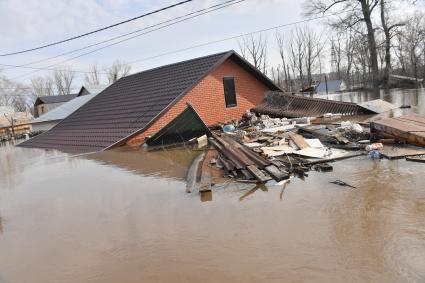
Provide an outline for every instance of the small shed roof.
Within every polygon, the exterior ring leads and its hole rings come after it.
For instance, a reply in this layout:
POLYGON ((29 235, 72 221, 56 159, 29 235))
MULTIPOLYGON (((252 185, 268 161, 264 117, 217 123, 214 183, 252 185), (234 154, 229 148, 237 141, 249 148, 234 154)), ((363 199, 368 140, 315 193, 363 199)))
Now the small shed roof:
POLYGON ((98 94, 90 94, 88 95, 84 95, 71 100, 57 107, 37 118, 32 121, 32 124, 40 123, 44 122, 62 120, 69 116, 71 114, 89 101, 97 95, 98 94))
POLYGON ((66 95, 61 95, 45 96, 41 96, 36 99, 35 105, 41 104, 45 104, 62 103, 67 102, 77 97, 78 94, 70 94, 66 95))

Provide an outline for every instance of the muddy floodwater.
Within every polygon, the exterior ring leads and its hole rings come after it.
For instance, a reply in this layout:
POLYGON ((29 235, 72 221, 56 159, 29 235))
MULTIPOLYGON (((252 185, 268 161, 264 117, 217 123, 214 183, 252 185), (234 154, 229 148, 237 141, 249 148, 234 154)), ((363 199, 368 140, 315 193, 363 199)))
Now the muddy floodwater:
MULTIPOLYGON (((18 148, 4 144, 0 149, 0 283, 122 282, 126 283, 151 282, 425 282, 425 164, 398 160, 373 161, 366 156, 333 163, 335 171, 326 173, 312 172, 303 180, 295 177, 285 189, 272 183, 264 185, 225 183, 214 186, 211 195, 187 194, 185 178, 190 163, 200 152, 184 150, 171 150, 163 152, 125 151, 109 151, 87 156, 71 156, 60 152, 18 148), (358 188, 354 189, 329 184, 338 178, 358 188)), ((384 98, 392 97, 399 104, 410 104, 414 108, 405 110, 425 114, 425 93, 411 91, 382 94, 384 98)))

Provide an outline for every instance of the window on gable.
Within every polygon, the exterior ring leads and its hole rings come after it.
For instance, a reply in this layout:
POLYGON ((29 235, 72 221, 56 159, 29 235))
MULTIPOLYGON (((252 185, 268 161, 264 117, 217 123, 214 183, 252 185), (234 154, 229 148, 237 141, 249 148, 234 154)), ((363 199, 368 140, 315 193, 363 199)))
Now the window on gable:
POLYGON ((235 82, 234 77, 224 77, 223 80, 224 92, 225 98, 226 108, 233 107, 237 106, 236 95, 235 86, 235 82))

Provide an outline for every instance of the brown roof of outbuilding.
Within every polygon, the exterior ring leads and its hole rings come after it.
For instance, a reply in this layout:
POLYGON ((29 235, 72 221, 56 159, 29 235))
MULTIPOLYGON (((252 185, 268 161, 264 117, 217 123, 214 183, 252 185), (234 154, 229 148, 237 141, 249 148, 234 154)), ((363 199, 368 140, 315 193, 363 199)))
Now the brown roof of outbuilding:
POLYGON ((58 103, 67 102, 77 97, 77 94, 70 94, 66 95, 60 95, 46 96, 42 96, 38 97, 35 103, 36 104, 42 104, 40 103, 47 104, 58 103))
POLYGON ((212 70, 230 57, 238 64, 252 74, 266 85, 273 90, 279 89, 269 79, 233 51, 229 51, 164 66, 145 71, 122 78, 110 86, 49 131, 20 144, 20 146, 54 149, 70 152, 89 152, 102 150, 121 143, 131 136, 141 131, 163 113, 192 88, 212 70))

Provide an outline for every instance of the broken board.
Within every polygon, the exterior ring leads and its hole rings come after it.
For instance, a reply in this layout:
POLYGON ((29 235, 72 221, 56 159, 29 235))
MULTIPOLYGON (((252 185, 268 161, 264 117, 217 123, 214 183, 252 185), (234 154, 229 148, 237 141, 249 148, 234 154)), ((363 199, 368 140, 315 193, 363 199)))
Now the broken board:
POLYGON ((288 134, 290 138, 301 150, 307 148, 311 147, 310 146, 305 140, 304 137, 298 134, 291 132, 288 133, 288 134))
POLYGON ((301 150, 296 151, 295 154, 306 157, 315 158, 326 159, 330 159, 341 158, 346 156, 349 155, 349 152, 341 149, 335 149, 317 148, 313 148, 309 147, 301 150))
POLYGON ((372 122, 371 123, 371 131, 375 133, 405 141, 411 144, 421 146, 425 146, 425 117, 417 115, 409 115, 396 118, 388 118, 372 122))
POLYGON ((375 99, 377 100, 373 100, 357 104, 361 107, 371 112, 378 114, 382 113, 395 109, 399 108, 393 104, 380 99, 375 99))
POLYGON ((291 154, 294 153, 295 150, 291 147, 287 145, 280 145, 282 146, 263 147, 261 149, 266 156, 269 157, 274 157, 283 155, 287 154, 291 154))
POLYGON ((406 157, 406 160, 409 161, 424 163, 425 163, 425 155, 418 155, 420 156, 416 156, 406 157))
POLYGON ((379 153, 383 155, 385 157, 389 159, 392 159, 403 158, 407 156, 412 156, 425 154, 425 148, 423 148, 412 146, 401 146, 403 147, 390 145, 386 145, 381 149, 380 148, 379 153))
POLYGON ((247 169, 259 182, 264 183, 270 180, 271 180, 271 178, 267 176, 260 170, 254 165, 250 165, 246 167, 248 168, 247 169))
POLYGON ((268 165, 270 166, 266 166, 265 169, 273 178, 274 179, 278 182, 282 180, 287 179, 289 178, 289 174, 286 172, 282 171, 279 169, 274 165, 268 165))

